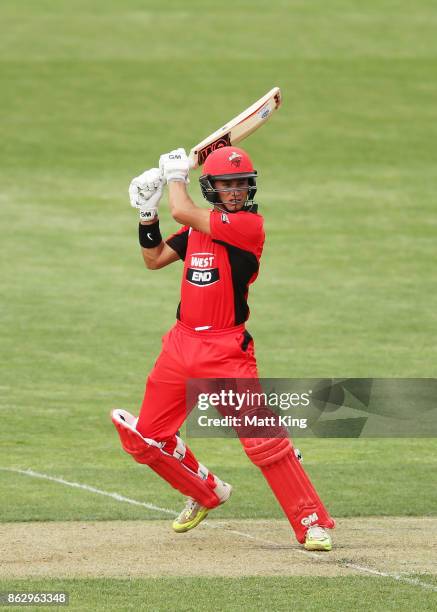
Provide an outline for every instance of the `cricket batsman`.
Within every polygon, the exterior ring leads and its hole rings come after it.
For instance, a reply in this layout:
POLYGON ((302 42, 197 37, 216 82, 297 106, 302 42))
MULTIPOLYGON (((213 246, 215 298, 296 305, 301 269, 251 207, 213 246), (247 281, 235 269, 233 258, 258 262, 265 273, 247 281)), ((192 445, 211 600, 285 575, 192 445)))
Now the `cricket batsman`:
MULTIPOLYGON (((145 266, 154 271, 181 259, 184 263, 176 323, 163 338, 162 350, 147 380, 144 397, 138 419, 121 408, 111 413, 124 450, 138 462, 147 465, 187 498, 186 505, 172 525, 178 534, 193 529, 205 518, 209 511, 228 501, 233 488, 201 464, 177 434, 191 407, 186 407, 186 380, 192 378, 258 379, 253 339, 245 327, 249 315, 248 288, 257 278, 264 241, 263 219, 254 202, 257 174, 248 153, 234 146, 225 146, 209 153, 199 180, 203 196, 210 205, 209 209, 196 206, 186 190, 190 166, 185 150, 181 148, 160 157, 159 168, 152 168, 132 180, 129 190, 131 204, 140 212, 139 239, 145 266), (161 235, 158 211, 164 185, 168 185, 171 216, 182 227, 164 241, 161 235)), ((328 530, 335 526, 299 461, 288 437, 241 438, 242 447, 252 463, 260 469, 287 517, 299 542, 308 550, 331 550, 332 544, 328 530)))

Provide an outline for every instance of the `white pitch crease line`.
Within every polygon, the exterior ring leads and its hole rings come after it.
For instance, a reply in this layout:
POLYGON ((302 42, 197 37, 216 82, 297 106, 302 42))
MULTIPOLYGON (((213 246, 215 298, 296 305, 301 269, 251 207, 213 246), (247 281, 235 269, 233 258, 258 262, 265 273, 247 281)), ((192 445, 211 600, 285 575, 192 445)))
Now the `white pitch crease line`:
MULTIPOLYGON (((224 528, 227 533, 231 533, 252 540, 270 545, 278 549, 283 549, 284 547, 280 543, 248 534, 247 533, 232 529, 228 529, 225 523, 214 521, 214 523, 205 520, 202 522, 212 528, 224 528)), ((306 550, 293 548, 292 550, 299 553, 315 558, 319 559, 323 559, 323 555, 320 555, 314 552, 308 551, 306 550)))
MULTIPOLYGON (((111 498, 117 501, 126 503, 169 514, 173 516, 177 516, 177 512, 151 504, 132 499, 116 493, 107 492, 89 485, 68 481, 62 478, 51 476, 47 474, 37 472, 29 468, 25 470, 13 468, 0 467, 0 471, 7 471, 22 474, 32 477, 44 479, 75 488, 84 490, 111 498)), ((393 579, 398 581, 428 589, 437 592, 437 587, 428 583, 423 582, 417 579, 404 577, 400 574, 385 572, 362 566, 351 563, 340 563, 339 565, 359 571, 393 579)), ((248 539, 269 544, 279 548, 281 545, 276 542, 260 538, 247 533, 234 530, 226 530, 230 532, 248 539)), ((316 553, 300 549, 293 549, 294 551, 319 560, 327 560, 326 555, 316 553)), ((219 524, 215 525, 207 520, 202 522, 211 528, 218 528, 219 524)))
POLYGON ((256 536, 242 532, 232 529, 227 528, 226 523, 216 521, 212 522, 205 520, 203 522, 204 526, 205 524, 209 527, 215 529, 225 529, 227 533, 230 533, 250 539, 267 544, 268 544, 277 548, 283 548, 279 543, 256 536))
POLYGON ((68 481, 62 478, 52 476, 42 473, 36 472, 31 469, 24 470, 12 468, 1 468, 0 470, 13 472, 37 478, 45 479, 72 487, 82 489, 97 494, 112 498, 118 501, 127 503, 138 506, 172 515, 177 517, 177 513, 169 509, 160 507, 152 504, 138 501, 124 496, 117 493, 112 493, 84 484, 68 481))
POLYGON ((407 583, 416 586, 420 586, 427 589, 437 592, 437 587, 428 583, 423 582, 417 579, 404 577, 400 574, 391 573, 387 572, 383 572, 351 563, 345 563, 345 566, 364 572, 369 573, 384 577, 388 577, 398 581, 407 583))

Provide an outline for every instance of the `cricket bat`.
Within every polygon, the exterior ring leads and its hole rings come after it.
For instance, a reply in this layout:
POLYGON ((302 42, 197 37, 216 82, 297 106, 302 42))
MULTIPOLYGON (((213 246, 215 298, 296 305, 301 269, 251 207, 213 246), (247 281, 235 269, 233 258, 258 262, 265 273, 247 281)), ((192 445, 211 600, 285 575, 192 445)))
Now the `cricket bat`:
POLYGON ((237 116, 193 147, 189 154, 190 166, 194 169, 203 164, 210 153, 219 148, 226 146, 234 145, 246 138, 260 127, 269 119, 273 112, 279 108, 282 101, 280 87, 275 87, 237 116))

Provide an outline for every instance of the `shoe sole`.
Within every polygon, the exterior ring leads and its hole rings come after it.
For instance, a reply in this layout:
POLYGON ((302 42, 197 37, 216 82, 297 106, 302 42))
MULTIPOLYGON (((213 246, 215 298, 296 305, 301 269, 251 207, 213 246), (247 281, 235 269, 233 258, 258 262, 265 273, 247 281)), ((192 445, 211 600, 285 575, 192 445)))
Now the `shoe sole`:
POLYGON ((332 549, 332 543, 330 542, 322 543, 324 542, 309 542, 304 544, 304 549, 308 551, 331 551, 332 549))
POLYGON ((177 533, 184 533, 196 527, 201 521, 205 519, 208 514, 209 510, 208 508, 204 508, 198 512, 195 518, 188 522, 183 524, 181 524, 174 522, 172 526, 174 531, 177 533))

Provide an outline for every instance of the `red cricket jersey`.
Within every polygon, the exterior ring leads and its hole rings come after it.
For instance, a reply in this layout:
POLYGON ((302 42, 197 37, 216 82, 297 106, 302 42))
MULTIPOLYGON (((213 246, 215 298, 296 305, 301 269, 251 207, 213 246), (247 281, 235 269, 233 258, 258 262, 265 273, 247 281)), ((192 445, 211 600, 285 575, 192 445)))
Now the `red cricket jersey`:
POLYGON ((244 323, 249 318, 249 308, 247 302, 249 284, 254 282, 257 276, 265 237, 262 216, 254 212, 241 211, 230 214, 213 210, 211 214, 211 235, 207 234, 185 226, 166 240, 167 244, 176 251, 185 264, 181 284, 181 299, 177 313, 177 318, 193 329, 224 329, 244 323))

